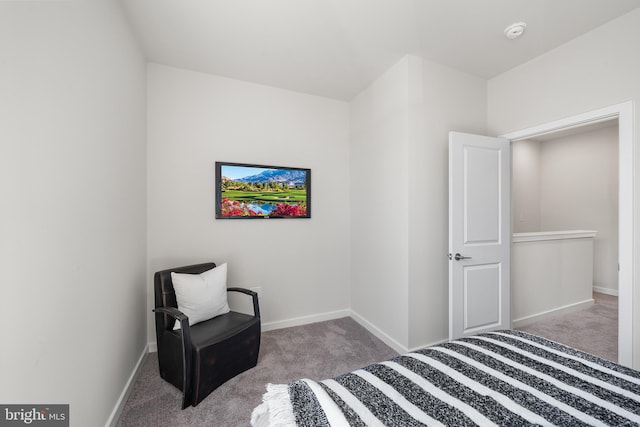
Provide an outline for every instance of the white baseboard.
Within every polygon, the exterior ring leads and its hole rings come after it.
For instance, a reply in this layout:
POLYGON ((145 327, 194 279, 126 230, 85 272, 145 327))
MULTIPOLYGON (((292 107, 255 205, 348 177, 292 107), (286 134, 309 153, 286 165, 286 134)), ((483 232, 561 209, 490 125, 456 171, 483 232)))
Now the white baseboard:
POLYGON ((593 286, 593 292, 601 293, 607 295, 618 296, 619 294, 617 289, 606 288, 602 287, 593 286))
POLYGON ((427 344, 422 345, 412 348, 409 349, 409 352, 414 352, 421 349, 428 347, 435 346, 448 342, 449 342, 449 339, 444 339, 437 341, 427 344))
POLYGON ((262 330, 263 332, 280 329, 291 327, 298 326, 330 320, 346 317, 350 316, 350 310, 347 309, 341 310, 313 315, 300 317, 284 320, 272 322, 262 323, 262 330))
MULTIPOLYGON (((346 317, 350 317, 368 331, 386 344, 400 354, 408 353, 428 346, 441 344, 449 340, 446 339, 423 345, 410 349, 400 343, 391 337, 353 310, 347 309, 335 311, 272 322, 262 323, 262 332, 298 326, 346 317)), ((157 352, 157 343, 153 341, 148 343, 148 353, 157 352)))
MULTIPOLYGON (((261 328, 262 332, 309 324, 314 323, 346 317, 350 317, 350 310, 347 309, 323 313, 315 315, 306 316, 295 318, 272 322, 262 323, 261 328)), ((157 341, 148 342, 148 352, 157 352, 157 341)))
POLYGON ((512 320, 512 328, 517 328, 522 327, 553 316, 561 314, 566 314, 586 308, 594 304, 594 299, 589 299, 584 301, 568 305, 551 310, 520 318, 512 320))
POLYGON ((374 325, 363 317, 354 311, 350 309, 350 317, 387 345, 393 349, 400 354, 408 353, 408 348, 403 345, 392 338, 384 332, 379 329, 374 325))
POLYGON ((105 427, 115 427, 116 424, 124 408, 132 389, 132 387, 136 380, 140 372, 141 367, 146 359, 149 352, 149 346, 147 345, 144 349, 122 392, 118 400, 105 425, 105 427))
POLYGON ((415 351, 426 347, 433 346, 448 342, 448 339, 441 340, 411 348, 408 348, 398 342, 382 331, 370 322, 365 319, 357 313, 351 310, 350 317, 364 328, 398 353, 403 354, 415 351))

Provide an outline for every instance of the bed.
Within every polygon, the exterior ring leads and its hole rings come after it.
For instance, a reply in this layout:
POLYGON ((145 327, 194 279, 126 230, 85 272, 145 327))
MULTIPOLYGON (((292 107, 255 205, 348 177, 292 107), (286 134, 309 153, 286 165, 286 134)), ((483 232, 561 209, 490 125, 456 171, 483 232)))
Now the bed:
POLYGON ((521 331, 503 330, 461 339, 409 353, 323 381, 304 379, 288 384, 268 384, 261 404, 253 410, 251 422, 253 427, 300 426, 475 426, 503 425, 509 426, 544 425, 575 426, 640 426, 640 372, 563 345, 521 331))

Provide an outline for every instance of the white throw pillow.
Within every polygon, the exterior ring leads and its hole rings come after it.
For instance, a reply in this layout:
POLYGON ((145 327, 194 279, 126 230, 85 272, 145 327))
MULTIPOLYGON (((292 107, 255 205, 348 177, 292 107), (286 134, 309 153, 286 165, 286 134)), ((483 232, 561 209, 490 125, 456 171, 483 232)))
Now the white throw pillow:
MULTIPOLYGON (((229 312, 230 310, 227 300, 227 263, 221 265, 200 274, 184 274, 171 272, 171 276, 176 296, 178 309, 188 317, 190 326, 198 323, 229 312)), ((175 330, 180 328, 180 322, 176 321, 174 328, 175 330)))

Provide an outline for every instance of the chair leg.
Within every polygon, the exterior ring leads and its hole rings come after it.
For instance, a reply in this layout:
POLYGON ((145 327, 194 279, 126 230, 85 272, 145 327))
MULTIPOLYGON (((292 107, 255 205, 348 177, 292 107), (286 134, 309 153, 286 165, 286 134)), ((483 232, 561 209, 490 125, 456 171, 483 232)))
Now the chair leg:
POLYGON ((190 339, 190 335, 187 322, 181 323, 182 346, 183 370, 183 395, 182 408, 183 410, 193 403, 193 392, 191 383, 192 381, 192 351, 190 339))

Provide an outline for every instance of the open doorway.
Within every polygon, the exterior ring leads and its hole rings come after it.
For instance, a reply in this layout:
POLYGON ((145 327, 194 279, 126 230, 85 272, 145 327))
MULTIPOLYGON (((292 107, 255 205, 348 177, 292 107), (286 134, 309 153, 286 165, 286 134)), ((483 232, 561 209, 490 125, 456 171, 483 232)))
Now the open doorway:
POLYGON ((614 119, 542 135, 512 143, 512 221, 513 241, 511 253, 512 301, 512 327, 557 341, 616 362, 618 358, 618 175, 618 120, 614 119))
POLYGON ((618 363, 628 366, 632 366, 633 355, 632 350, 632 324, 633 310, 632 287, 633 280, 632 273, 633 249, 632 233, 633 227, 633 194, 632 190, 633 166, 633 150, 632 146, 633 124, 633 111, 631 102, 627 102, 608 107, 511 133, 501 136, 514 142, 553 133, 558 131, 578 128, 600 122, 605 122, 618 119, 618 157, 619 161, 618 178, 618 323, 618 363))

